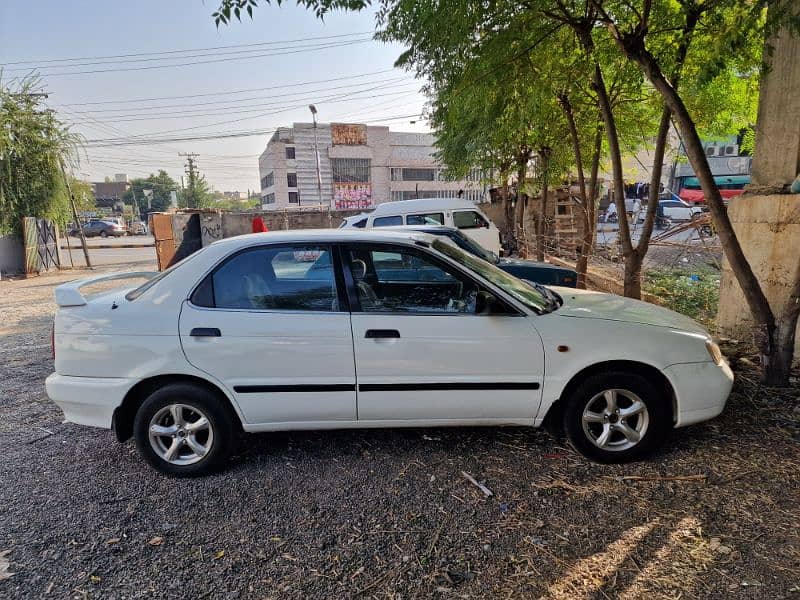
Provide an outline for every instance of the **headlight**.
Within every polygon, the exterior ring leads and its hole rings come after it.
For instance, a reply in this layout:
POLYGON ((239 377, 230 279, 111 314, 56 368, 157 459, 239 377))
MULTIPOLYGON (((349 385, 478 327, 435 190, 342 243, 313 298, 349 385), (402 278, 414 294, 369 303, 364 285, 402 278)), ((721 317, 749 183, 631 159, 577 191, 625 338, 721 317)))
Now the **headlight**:
POLYGON ((710 339, 705 342, 706 348, 714 363, 718 365, 722 364, 724 358, 720 348, 717 344, 710 339))

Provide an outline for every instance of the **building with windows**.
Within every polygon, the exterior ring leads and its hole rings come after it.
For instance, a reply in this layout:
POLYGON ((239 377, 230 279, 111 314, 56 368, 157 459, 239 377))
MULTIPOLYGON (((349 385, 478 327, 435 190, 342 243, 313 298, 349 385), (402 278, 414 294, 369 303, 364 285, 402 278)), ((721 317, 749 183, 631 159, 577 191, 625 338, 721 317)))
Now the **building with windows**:
POLYGON ((443 169, 434 158, 434 136, 427 133, 391 132, 388 127, 337 123, 326 124, 296 123, 290 128, 280 128, 273 134, 259 160, 262 208, 274 209, 298 206, 322 206, 337 210, 369 209, 383 202, 418 198, 461 197, 476 202, 488 201, 488 188, 481 183, 479 172, 472 173, 466 180, 446 181, 443 176, 443 169))

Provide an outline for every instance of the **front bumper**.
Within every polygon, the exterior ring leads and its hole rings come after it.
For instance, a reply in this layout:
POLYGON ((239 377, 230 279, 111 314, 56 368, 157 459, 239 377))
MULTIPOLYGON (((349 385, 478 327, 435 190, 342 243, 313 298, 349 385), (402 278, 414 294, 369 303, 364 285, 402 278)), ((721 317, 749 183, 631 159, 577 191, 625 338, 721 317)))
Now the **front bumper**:
POLYGON ((726 361, 719 365, 712 362, 677 364, 672 365, 664 369, 665 374, 671 383, 676 395, 676 428, 711 419, 717 416, 723 411, 734 381, 734 375, 726 361))
POLYGON ((54 373, 46 378, 46 389, 48 397, 61 408, 67 421, 78 424, 104 428, 111 428, 114 410, 121 404, 126 394, 135 384, 138 380, 125 378, 103 378, 67 376, 54 373))

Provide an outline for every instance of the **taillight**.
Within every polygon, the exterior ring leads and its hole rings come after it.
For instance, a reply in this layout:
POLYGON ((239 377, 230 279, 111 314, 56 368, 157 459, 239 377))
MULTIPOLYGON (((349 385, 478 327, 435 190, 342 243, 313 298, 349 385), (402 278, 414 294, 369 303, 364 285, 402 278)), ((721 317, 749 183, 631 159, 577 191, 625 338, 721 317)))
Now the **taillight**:
POLYGON ((53 321, 53 323, 51 326, 50 338, 51 344, 51 355, 53 360, 55 360, 55 348, 54 333, 54 329, 55 325, 53 321))

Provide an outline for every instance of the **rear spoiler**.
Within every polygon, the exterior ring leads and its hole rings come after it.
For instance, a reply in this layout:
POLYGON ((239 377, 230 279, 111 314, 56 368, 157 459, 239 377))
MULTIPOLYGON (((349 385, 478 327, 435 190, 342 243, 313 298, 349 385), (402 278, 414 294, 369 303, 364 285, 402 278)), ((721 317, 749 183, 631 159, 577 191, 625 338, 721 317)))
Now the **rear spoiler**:
POLYGON ((80 291, 82 287, 106 281, 140 278, 150 279, 158 275, 158 272, 126 272, 107 275, 102 275, 73 281, 60 285, 55 288, 55 298, 57 305, 62 307, 86 305, 86 299, 80 291))

